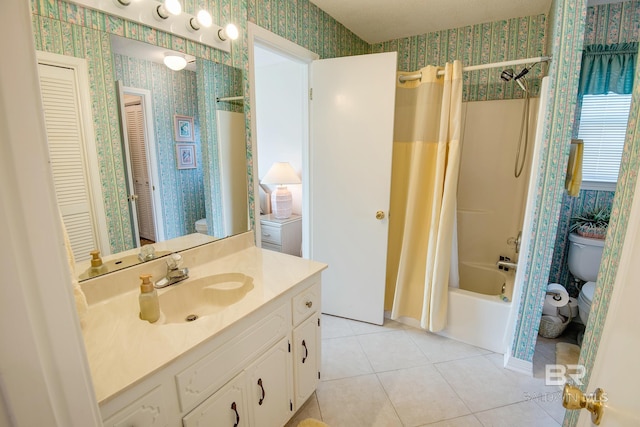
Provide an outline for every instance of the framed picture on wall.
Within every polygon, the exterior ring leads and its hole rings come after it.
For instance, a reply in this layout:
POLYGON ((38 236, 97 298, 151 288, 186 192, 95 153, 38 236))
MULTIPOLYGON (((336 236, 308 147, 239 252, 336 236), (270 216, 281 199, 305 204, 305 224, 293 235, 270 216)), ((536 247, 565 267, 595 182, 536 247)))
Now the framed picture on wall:
POLYGON ((178 142, 194 142, 194 118, 189 116, 178 115, 174 115, 174 122, 175 140, 178 142))
POLYGON ((195 144, 176 144, 177 168, 180 169, 192 169, 197 167, 196 158, 195 144))

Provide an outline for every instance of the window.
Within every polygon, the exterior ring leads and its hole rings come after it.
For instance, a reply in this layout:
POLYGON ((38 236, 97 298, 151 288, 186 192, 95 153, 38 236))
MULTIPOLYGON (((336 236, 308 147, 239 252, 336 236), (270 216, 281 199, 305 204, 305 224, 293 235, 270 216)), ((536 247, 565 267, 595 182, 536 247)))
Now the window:
POLYGON ((625 139, 631 100, 631 94, 625 95, 611 93, 604 95, 584 95, 580 120, 578 138, 584 140, 583 167, 583 188, 590 189, 608 189, 615 190, 625 139))

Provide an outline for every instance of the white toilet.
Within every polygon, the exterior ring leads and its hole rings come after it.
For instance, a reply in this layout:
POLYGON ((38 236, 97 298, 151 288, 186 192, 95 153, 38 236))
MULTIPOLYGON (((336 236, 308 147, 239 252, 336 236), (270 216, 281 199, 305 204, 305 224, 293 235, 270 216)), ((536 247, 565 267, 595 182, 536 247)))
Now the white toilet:
POLYGON ((206 218, 202 218, 204 219, 200 219, 195 222, 195 231, 203 234, 208 234, 208 229, 206 221, 206 218))
POLYGON ((570 233, 569 240, 568 267, 573 276, 586 282, 582 288, 578 298, 578 310, 580 318, 586 326, 594 293, 598 273, 601 261, 604 243, 604 239, 596 239, 580 236, 574 233, 570 233))

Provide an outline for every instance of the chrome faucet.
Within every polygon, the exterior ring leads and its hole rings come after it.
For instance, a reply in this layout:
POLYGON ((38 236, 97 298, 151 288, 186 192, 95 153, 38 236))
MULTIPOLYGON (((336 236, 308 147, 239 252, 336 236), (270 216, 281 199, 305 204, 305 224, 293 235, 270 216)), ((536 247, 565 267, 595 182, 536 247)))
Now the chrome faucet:
POLYGON ((159 280, 154 284, 155 288, 163 288, 175 284, 188 278, 190 276, 188 275, 189 271, 188 268, 181 268, 182 260, 182 256, 176 253, 172 253, 166 260, 167 266, 167 272, 164 278, 159 280))
POLYGON ((499 260, 496 265, 499 267, 501 267, 504 269, 517 269, 518 264, 510 261, 505 261, 499 260))

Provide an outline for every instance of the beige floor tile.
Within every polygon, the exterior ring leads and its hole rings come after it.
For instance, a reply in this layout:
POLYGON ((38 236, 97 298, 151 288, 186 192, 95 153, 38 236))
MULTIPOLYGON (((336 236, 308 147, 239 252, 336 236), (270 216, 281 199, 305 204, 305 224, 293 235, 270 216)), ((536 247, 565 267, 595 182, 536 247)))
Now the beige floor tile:
POLYGON ((560 425, 536 404, 532 401, 522 402, 474 414, 481 422, 483 426, 492 427, 559 427, 560 425))
POLYGON ((482 356, 489 360, 507 376, 511 379, 518 388, 520 392, 524 397, 524 400, 539 400, 546 401, 557 400, 558 394, 562 392, 562 387, 554 385, 546 385, 543 371, 542 377, 530 376, 504 368, 503 355, 495 354, 482 356))
POLYGON ((455 360, 491 353, 487 350, 483 349, 464 343, 424 331, 416 329, 411 329, 406 331, 407 333, 429 360, 433 363, 455 360))
POLYGON ((470 413, 464 402, 460 399, 438 371, 431 364, 414 368, 386 372, 378 374, 380 380, 400 418, 405 426, 417 426, 466 415, 470 413))
POLYGON ((296 413, 292 419, 287 423, 285 427, 295 427, 303 420, 308 418, 312 418, 317 420, 321 420, 321 415, 315 392, 311 396, 296 413))
POLYGON ((329 380, 356 376, 370 373, 374 373, 372 367, 356 337, 340 337, 342 338, 322 339, 322 355, 321 374, 323 380, 329 380))
POLYGON ((400 427, 402 424, 375 374, 330 381, 321 381, 316 392, 323 421, 332 427, 400 427))
POLYGON ((409 337, 404 330, 397 330, 397 331, 360 335, 357 337, 369 361, 375 372, 381 372, 398 369, 414 367, 430 363, 429 361, 409 337))
POLYGON ((353 331, 350 325, 351 321, 347 319, 339 317, 327 315, 322 315, 321 324, 322 325, 321 329, 322 337, 323 339, 350 336, 354 335, 353 331))
MULTIPOLYGON (((478 427, 482 427, 482 425, 474 415, 470 415, 466 416, 453 419, 430 424, 428 424, 428 427, 478 427)), ((423 427, 427 427, 427 426, 420 426, 423 427)))
POLYGON ((562 404, 562 391, 558 390, 557 392, 553 393, 548 393, 536 397, 532 400, 537 404, 558 423, 562 424, 565 416, 566 411, 562 404))
POLYGON ((525 392, 506 370, 496 367, 490 360, 483 356, 475 357, 440 363, 434 365, 469 408, 473 412, 481 411, 498 407, 526 400, 525 392))

